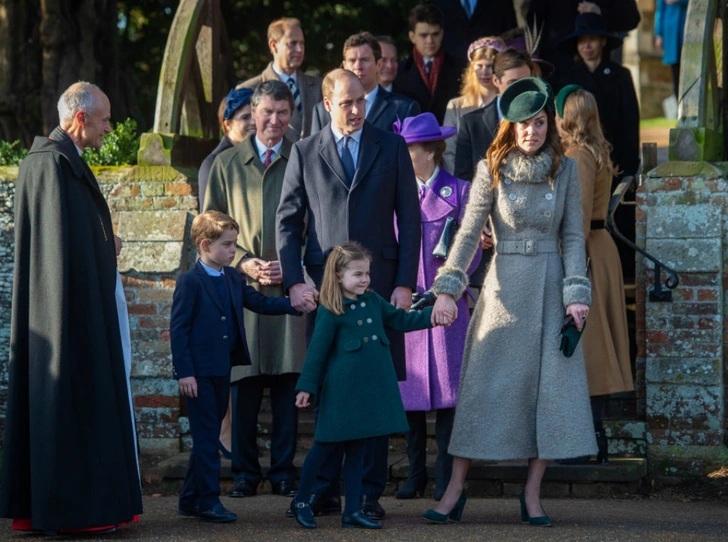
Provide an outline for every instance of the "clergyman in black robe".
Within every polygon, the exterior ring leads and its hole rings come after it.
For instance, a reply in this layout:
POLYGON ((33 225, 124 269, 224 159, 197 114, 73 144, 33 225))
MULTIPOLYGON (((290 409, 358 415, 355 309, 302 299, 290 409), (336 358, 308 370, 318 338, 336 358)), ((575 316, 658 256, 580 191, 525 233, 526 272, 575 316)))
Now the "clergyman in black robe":
POLYGON ((15 196, 15 255, 7 412, 0 491, 0 517, 13 518, 13 529, 64 532, 111 529, 135 520, 142 506, 134 432, 115 295, 117 285, 115 244, 109 209, 94 176, 79 154, 85 147, 99 147, 109 128, 110 104, 105 95, 96 86, 77 82, 66 91, 59 102, 61 125, 47 137, 36 137, 30 152, 20 167, 15 196))

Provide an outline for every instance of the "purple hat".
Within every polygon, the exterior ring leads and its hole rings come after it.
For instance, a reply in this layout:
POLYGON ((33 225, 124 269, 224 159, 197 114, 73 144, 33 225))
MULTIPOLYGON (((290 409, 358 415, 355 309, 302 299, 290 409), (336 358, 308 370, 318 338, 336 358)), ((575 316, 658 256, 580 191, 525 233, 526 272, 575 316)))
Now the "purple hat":
POLYGON ((401 135, 405 140, 407 144, 444 140, 454 135, 458 130, 454 127, 448 126, 440 127, 433 113, 427 112, 416 116, 405 118, 404 121, 397 120, 393 125, 393 132, 401 135))

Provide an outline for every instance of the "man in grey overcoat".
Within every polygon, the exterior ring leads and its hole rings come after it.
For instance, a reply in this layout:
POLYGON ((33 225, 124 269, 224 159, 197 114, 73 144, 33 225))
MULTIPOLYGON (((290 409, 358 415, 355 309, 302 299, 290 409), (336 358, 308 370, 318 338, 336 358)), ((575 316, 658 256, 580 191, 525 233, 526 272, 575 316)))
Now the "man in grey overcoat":
POLYGON ((267 34, 269 48, 274 60, 257 76, 241 83, 237 88, 245 87, 254 89, 261 83, 267 81, 281 81, 288 86, 294 98, 294 107, 286 136, 292 142, 310 136, 312 128, 312 111, 316 104, 322 99, 321 88, 321 78, 307 74, 300 69, 304 59, 305 51, 305 44, 304 35, 299 19, 285 17, 274 21, 269 25, 267 34))
MULTIPOLYGON (((256 135, 219 154, 212 165, 204 210, 219 210, 232 216, 240 226, 235 264, 251 286, 268 296, 284 296, 275 242, 275 227, 276 213, 292 143, 284 137, 295 103, 287 86, 279 81, 266 81, 257 87, 251 99, 256 135)), ((295 494, 296 469, 293 464, 297 435, 297 410, 295 406, 295 387, 305 355, 305 320, 292 316, 267 316, 245 311, 244 322, 252 364, 235 368, 233 372, 233 408, 232 467, 235 483, 228 495, 235 497, 255 496, 262 475, 258 459, 257 424, 264 389, 269 387, 273 419, 273 429, 271 437, 271 466, 267 476, 272 486, 273 493, 288 496, 295 494)))
MULTIPOLYGON (((303 296, 308 291, 316 297, 322 281, 325 260, 334 246, 348 240, 358 241, 371 252, 371 288, 398 307, 410 309, 412 289, 416 286, 421 234, 421 223, 416 181, 405 141, 401 136, 378 129, 365 121, 365 90, 359 78, 349 70, 337 69, 326 75, 322 85, 325 104, 332 121, 316 134, 293 145, 278 209, 277 244, 285 288, 290 294, 292 306, 307 313, 315 308, 303 296), (300 256, 304 245, 303 269, 300 256), (395 234, 395 216, 399 236, 395 234), (306 275, 315 286, 306 282, 306 275)), ((380 437, 368 443, 363 484, 363 511, 373 519, 385 517, 378 501, 386 485, 388 437, 380 437)), ((313 490, 326 502, 314 502, 311 507, 323 511, 340 512, 338 465, 325 474, 330 482, 328 487, 313 490)), ((397 376, 401 380, 406 378, 403 334, 388 331, 397 376)))

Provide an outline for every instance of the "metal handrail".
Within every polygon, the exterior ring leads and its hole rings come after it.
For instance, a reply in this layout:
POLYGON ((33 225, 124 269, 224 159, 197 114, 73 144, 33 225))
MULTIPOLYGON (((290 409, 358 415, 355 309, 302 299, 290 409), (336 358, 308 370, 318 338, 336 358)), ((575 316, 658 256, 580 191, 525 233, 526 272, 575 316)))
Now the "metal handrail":
POLYGON ((677 273, 671 268, 663 263, 643 249, 639 247, 620 232, 613 217, 616 210, 623 202, 625 195, 634 182, 635 177, 629 176, 621 180, 610 199, 607 220, 607 230, 621 241, 649 260, 653 262, 654 266, 654 287, 649 293, 649 301, 654 302, 672 302, 672 290, 678 286, 679 280, 677 273), (668 290, 663 290, 661 275, 661 269, 664 269, 667 275, 664 285, 668 290))

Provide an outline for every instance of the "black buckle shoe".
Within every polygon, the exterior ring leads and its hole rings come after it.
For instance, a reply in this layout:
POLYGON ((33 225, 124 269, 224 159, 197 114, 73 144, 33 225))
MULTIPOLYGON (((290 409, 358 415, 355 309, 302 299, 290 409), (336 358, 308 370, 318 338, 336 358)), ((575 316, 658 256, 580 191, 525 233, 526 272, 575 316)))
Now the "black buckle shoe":
POLYGON ((220 503, 218 503, 213 508, 206 510, 200 510, 199 518, 203 521, 214 523, 229 523, 237 520, 237 515, 234 513, 228 510, 220 503))
POLYGON ((313 512, 309 503, 301 502, 297 502, 294 497, 289 508, 290 515, 295 518, 298 524, 305 528, 310 529, 318 527, 315 521, 313 512))
POLYGON ((385 519, 386 513, 382 506, 379 503, 378 499, 367 495, 362 495, 360 499, 360 505, 361 511, 368 519, 379 521, 385 519))
POLYGON ((350 515, 342 515, 342 526, 345 528, 354 528, 377 529, 382 529, 382 522, 374 521, 368 517, 361 511, 358 511, 350 515))

